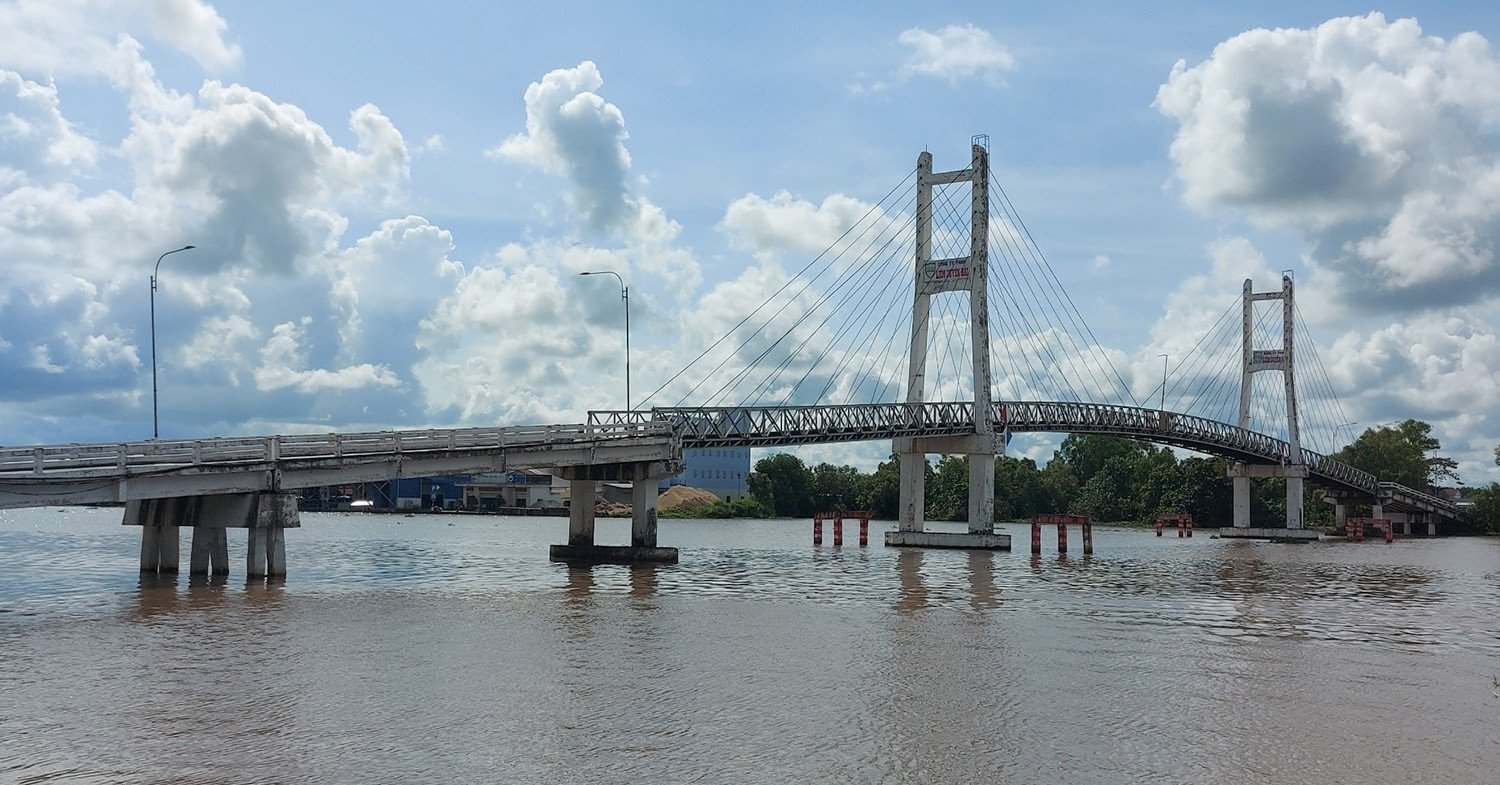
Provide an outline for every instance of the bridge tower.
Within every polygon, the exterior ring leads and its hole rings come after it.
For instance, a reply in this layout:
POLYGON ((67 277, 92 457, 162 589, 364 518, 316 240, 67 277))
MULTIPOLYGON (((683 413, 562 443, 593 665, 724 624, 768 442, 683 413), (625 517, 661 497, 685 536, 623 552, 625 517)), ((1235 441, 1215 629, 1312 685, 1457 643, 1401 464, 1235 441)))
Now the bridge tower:
POLYGON ((1303 485, 1308 473, 1300 443, 1295 376, 1294 347, 1294 284, 1290 276, 1283 275, 1280 291, 1255 293, 1251 279, 1244 280, 1242 300, 1242 374, 1238 422, 1240 428, 1249 428, 1252 383, 1254 374, 1266 371, 1280 371, 1283 376, 1287 430, 1288 453, 1280 465, 1236 463, 1229 467, 1228 473, 1232 480, 1233 498, 1233 527, 1238 534, 1265 533, 1250 526, 1250 481, 1252 477, 1283 477, 1286 482, 1286 530, 1300 532, 1303 528, 1303 485), (1282 345, 1278 348, 1255 348, 1253 337, 1255 302, 1280 300, 1282 304, 1282 345))
POLYGON ((898 530, 886 533, 886 545, 898 546, 1009 549, 1010 536, 994 533, 994 470, 996 453, 1004 454, 1004 442, 996 438, 993 418, 987 301, 989 189, 988 184, 988 150, 976 136, 969 169, 934 173, 931 153, 920 153, 917 165, 917 205, 914 268, 914 296, 906 402, 925 403, 928 337, 932 296, 967 292, 969 299, 975 429, 972 434, 960 436, 895 438, 892 450, 899 456, 900 478, 898 530), (969 468, 968 532, 929 532, 924 529, 925 456, 930 453, 966 454, 969 468), (971 185, 971 242, 968 256, 933 260, 932 224, 933 187, 966 183, 971 185))

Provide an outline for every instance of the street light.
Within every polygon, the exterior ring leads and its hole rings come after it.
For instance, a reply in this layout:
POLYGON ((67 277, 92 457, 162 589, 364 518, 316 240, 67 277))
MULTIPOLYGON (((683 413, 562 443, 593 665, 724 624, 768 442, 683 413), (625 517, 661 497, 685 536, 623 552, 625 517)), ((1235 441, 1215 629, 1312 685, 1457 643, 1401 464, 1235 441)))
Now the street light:
POLYGON ((150 317, 153 395, 153 439, 159 438, 159 431, 157 397, 158 393, 156 357, 156 345, 154 307, 154 295, 157 288, 157 277, 162 260, 168 255, 193 249, 194 245, 186 245, 184 247, 163 253, 158 259, 150 279, 150 317))
POLYGON ((1168 354, 1163 353, 1159 355, 1163 360, 1163 379, 1161 387, 1161 405, 1160 410, 1165 411, 1165 398, 1167 375, 1168 354))
POLYGON ((600 271, 592 271, 580 272, 579 276, 600 275, 613 275, 620 284, 625 313, 625 357, 626 411, 631 410, 630 371, 630 328, 629 289, 619 274, 612 270, 604 270, 600 271))

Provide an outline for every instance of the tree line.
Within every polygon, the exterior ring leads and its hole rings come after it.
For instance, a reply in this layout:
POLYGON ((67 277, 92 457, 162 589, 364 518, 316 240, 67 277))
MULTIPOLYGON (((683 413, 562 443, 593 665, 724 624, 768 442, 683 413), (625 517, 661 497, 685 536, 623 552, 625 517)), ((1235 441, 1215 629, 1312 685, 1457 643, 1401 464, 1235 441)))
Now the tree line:
MULTIPOLYGON (((1084 515, 1101 522, 1150 522, 1156 514, 1186 512, 1202 525, 1226 524, 1232 516, 1232 494, 1227 459, 1193 456, 1179 459, 1171 449, 1119 437, 1076 434, 1067 436, 1044 467, 1029 458, 997 457, 995 469, 995 520, 1023 520, 1034 514, 1062 512, 1084 515)), ((748 480, 752 500, 768 514, 780 517, 807 517, 818 511, 871 510, 877 518, 896 519, 899 500, 899 462, 894 454, 871 472, 824 463, 809 467, 795 455, 781 453, 758 460, 748 480)), ((1422 490, 1440 482, 1457 480, 1455 461, 1434 454, 1441 447, 1427 423, 1409 419, 1402 423, 1368 429, 1335 457, 1385 480, 1422 490)), ((968 457, 946 456, 925 465, 925 509, 927 519, 966 521, 968 510, 968 457)), ((1285 486, 1281 480, 1252 479, 1252 519, 1277 520, 1285 517, 1285 486)), ((1473 491, 1477 499, 1471 514, 1477 530, 1500 532, 1500 483, 1473 491)), ((1321 500, 1321 490, 1308 483, 1303 504, 1308 526, 1332 526, 1332 507, 1321 500)))

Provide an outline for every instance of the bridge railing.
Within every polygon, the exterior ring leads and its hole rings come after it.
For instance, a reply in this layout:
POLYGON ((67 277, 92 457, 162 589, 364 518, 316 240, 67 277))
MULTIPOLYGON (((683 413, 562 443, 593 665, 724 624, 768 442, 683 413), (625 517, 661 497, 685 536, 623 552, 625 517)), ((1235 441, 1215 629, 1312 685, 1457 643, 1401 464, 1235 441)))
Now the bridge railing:
POLYGON ((1393 501, 1420 508, 1425 507, 1433 510, 1440 511, 1452 517, 1459 517, 1463 515, 1463 510, 1455 503, 1449 500, 1393 482, 1380 482, 1379 487, 1381 499, 1393 501))
POLYGON ((0 476, 39 476, 57 473, 92 475, 116 474, 134 469, 167 469, 208 465, 222 466, 268 463, 279 460, 306 460, 452 451, 468 451, 598 442, 641 437, 676 438, 672 427, 663 421, 596 425, 551 425, 287 435, 267 437, 228 437, 199 440, 159 440, 111 444, 71 444, 0 448, 0 476))
MULTIPOLYGON (((928 436, 972 433, 976 427, 972 402, 934 402, 813 406, 661 408, 632 411, 590 411, 589 423, 600 426, 629 426, 655 421, 670 423, 687 447, 731 445, 753 446, 880 439, 904 436, 928 436)), ((1205 449, 1238 459, 1285 464, 1292 463, 1290 444, 1268 435, 1206 418, 1123 405, 1065 402, 1005 402, 994 402, 991 416, 997 430, 1101 433, 1136 436, 1194 449, 1205 449)), ((1319 453, 1302 448, 1300 456, 1312 475, 1373 494, 1378 486, 1374 476, 1319 453)))

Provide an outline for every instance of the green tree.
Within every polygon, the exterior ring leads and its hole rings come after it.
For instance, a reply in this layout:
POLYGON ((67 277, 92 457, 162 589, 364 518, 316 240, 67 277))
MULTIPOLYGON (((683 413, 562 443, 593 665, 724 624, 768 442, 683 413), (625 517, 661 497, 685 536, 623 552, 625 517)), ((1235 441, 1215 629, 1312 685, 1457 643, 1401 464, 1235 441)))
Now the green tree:
POLYGON ((1050 506, 1049 495, 1044 485, 1042 472, 1031 458, 1018 459, 1005 456, 997 456, 995 471, 995 514, 997 520, 1015 520, 1028 518, 1034 514, 1054 511, 1050 506))
POLYGON ((1336 456, 1344 462, 1375 475, 1379 480, 1398 483, 1416 489, 1422 489, 1441 480, 1457 481, 1456 463, 1451 459, 1430 454, 1442 448, 1437 439, 1431 436, 1431 425, 1422 421, 1409 419, 1395 426, 1386 425, 1368 429, 1336 456))
POLYGON ((752 496, 779 517, 805 517, 813 514, 812 474, 800 459, 788 453, 781 453, 759 460, 747 480, 752 496))
POLYGON ((946 455, 940 458, 934 473, 926 484, 925 505, 928 517, 934 520, 967 521, 969 489, 967 456, 946 455))
POLYGON ((1132 519, 1135 506, 1132 502, 1134 464, 1140 455, 1128 452, 1116 452, 1086 480, 1081 485, 1067 508, 1069 512, 1085 515, 1099 522, 1114 522, 1132 519))
MULTIPOLYGON (((1185 458, 1180 465, 1180 485, 1177 494, 1182 509, 1192 515, 1195 522, 1206 526, 1230 523, 1232 516, 1232 487, 1227 476, 1227 460, 1220 458, 1195 457, 1185 458)), ((1163 509, 1162 512, 1174 512, 1177 510, 1163 509)))
POLYGON ((1111 436, 1072 434, 1065 438, 1054 455, 1054 460, 1061 459, 1069 468, 1080 484, 1085 484, 1114 461, 1116 468, 1131 466, 1147 449, 1146 445, 1133 440, 1111 436))
POLYGON ((812 469, 812 492, 815 506, 821 511, 832 511, 853 509, 857 508, 860 486, 860 473, 853 467, 821 463, 812 469))
MULTIPOLYGON (((1488 487, 1472 489, 1471 494, 1474 503, 1469 510, 1469 515, 1475 527, 1483 533, 1500 534, 1500 483, 1492 483, 1488 487)), ((1500 466, 1500 446, 1496 446, 1494 454, 1495 465, 1500 466)))
POLYGON ((1069 509, 1080 488, 1080 481, 1068 465, 1055 457, 1041 471, 1041 507, 1033 512, 1040 513, 1052 513, 1063 512, 1069 509))
POLYGON ((893 454, 887 461, 881 463, 872 474, 861 477, 858 506, 871 511, 876 518, 887 520, 897 519, 899 515, 899 459, 893 454))

